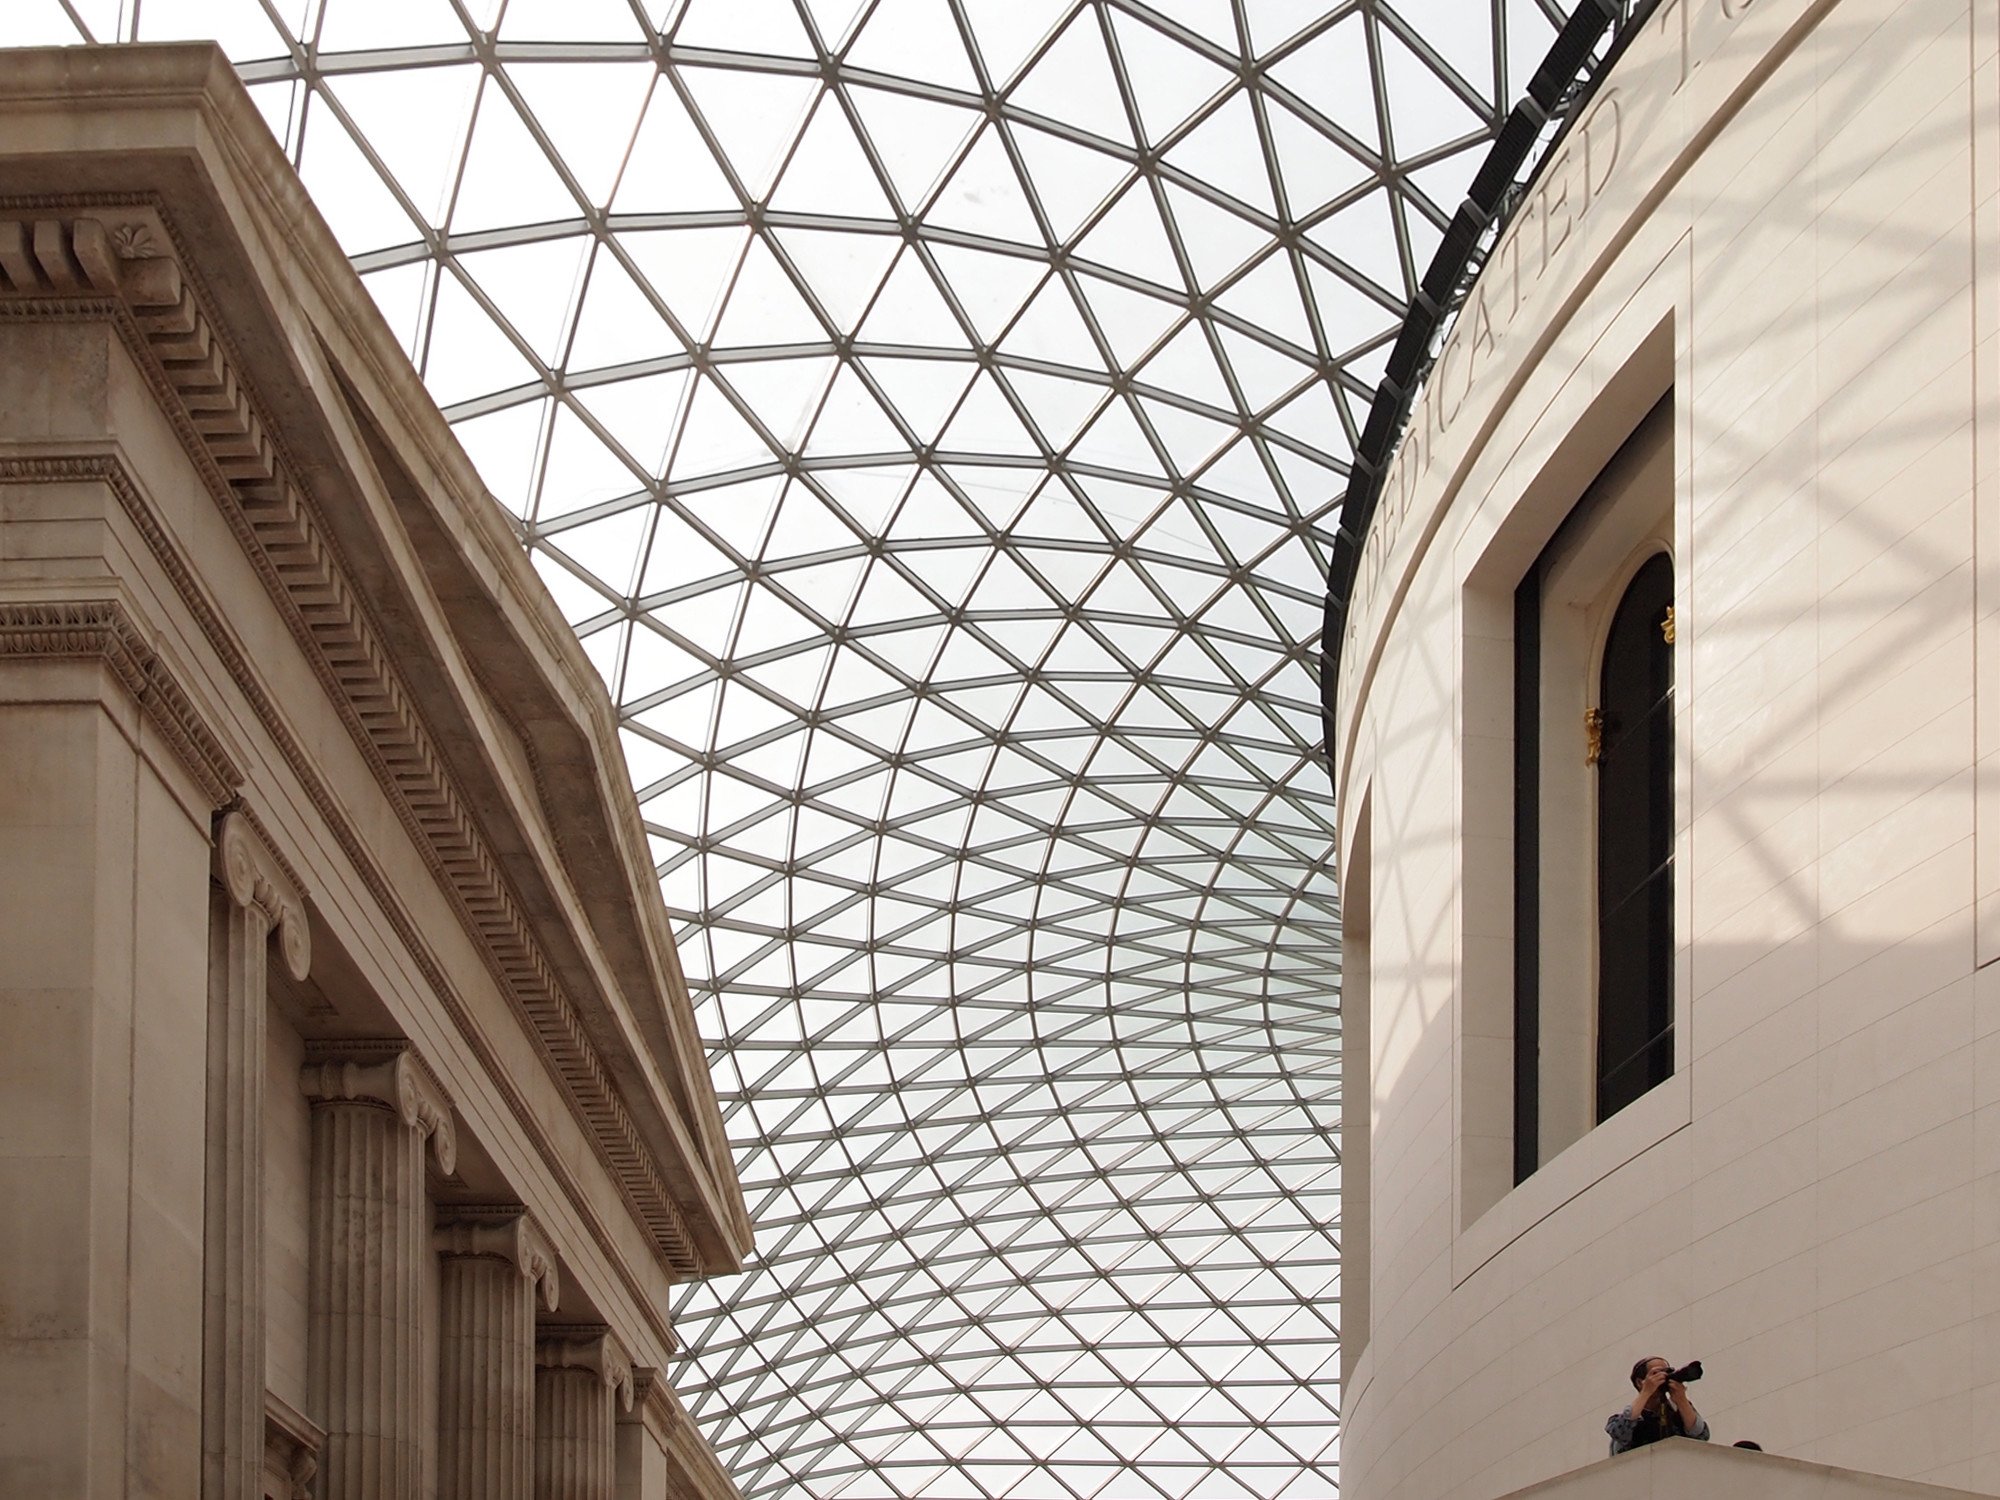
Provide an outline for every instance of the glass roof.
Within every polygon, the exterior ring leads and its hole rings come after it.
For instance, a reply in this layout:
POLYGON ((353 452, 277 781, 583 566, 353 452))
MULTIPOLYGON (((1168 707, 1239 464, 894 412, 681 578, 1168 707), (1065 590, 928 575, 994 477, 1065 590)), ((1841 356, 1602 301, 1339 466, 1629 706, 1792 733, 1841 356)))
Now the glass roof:
POLYGON ((220 39, 609 685, 759 1238, 747 1273, 683 1289, 676 1385, 747 1497, 1318 1497, 1337 1493, 1340 1029, 1338 919, 1316 677, 1327 556, 1352 445, 1409 293, 1497 123, 1555 34, 1554 0, 36 0, 6 0, 0 43, 220 39))

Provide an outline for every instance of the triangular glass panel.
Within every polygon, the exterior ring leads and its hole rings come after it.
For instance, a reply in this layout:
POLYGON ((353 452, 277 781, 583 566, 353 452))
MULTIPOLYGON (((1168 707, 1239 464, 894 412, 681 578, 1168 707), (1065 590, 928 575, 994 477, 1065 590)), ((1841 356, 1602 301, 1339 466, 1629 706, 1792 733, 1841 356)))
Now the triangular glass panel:
POLYGON ((481 78, 477 65, 461 65, 370 73, 344 74, 324 85, 406 194, 420 214, 437 223, 456 175, 481 78))
POLYGON ((1076 246, 1077 258, 1159 285, 1176 294, 1184 294, 1185 282, 1160 216, 1149 179, 1136 179, 1076 246))
MULTIPOLYGON (((1198 124, 1166 154, 1166 162, 1268 214, 1277 212, 1270 176, 1249 93, 1240 89, 1198 124)), ((1276 111, 1281 107, 1267 101, 1266 110, 1276 111)))
POLYGON ((1057 242, 1065 241, 1133 173, 1132 163, 1106 151, 1091 148, 1027 125, 1013 125, 1008 127, 1033 189, 1049 220, 1049 231, 1057 242))
POLYGON ((866 0, 806 0, 806 9, 821 44, 827 51, 836 51, 847 38, 855 18, 865 9, 866 0))
POLYGON ((460 255, 458 262, 537 357, 552 365, 559 364, 583 260, 593 243, 586 235, 540 241, 460 255))
POLYGON ((1270 231, 1170 181, 1163 186, 1180 239, 1188 254, 1200 287, 1207 289, 1219 283, 1272 243, 1270 231))
POLYGON ((1400 293, 1405 285, 1401 256, 1390 211, 1388 190, 1379 190, 1368 194, 1315 224, 1306 232, 1312 241, 1393 295, 1400 293))
POLYGON ((1372 154, 1379 155, 1382 149, 1364 14, 1357 10, 1288 54, 1270 68, 1270 77, 1352 137, 1372 154))
MULTIPOLYGON (((1292 390, 1312 372, 1312 368, 1228 325, 1216 325, 1229 366, 1253 411, 1260 411, 1284 394, 1292 390)), ((1316 267, 1308 261, 1309 276, 1316 267)))
POLYGON ((486 310, 477 303, 455 275, 444 274, 439 279, 422 370, 430 396, 446 409, 468 398, 539 381, 537 373, 486 310))
MULTIPOLYGON (((678 70, 701 117, 717 139, 746 194, 762 200, 819 87, 814 79, 733 69, 687 66, 678 70)), ((726 10, 731 0, 714 0, 726 10)))
POLYGON ((812 45, 790 0, 691 0, 673 31, 675 44, 762 55, 814 56, 812 45))
POLYGON ((1158 391, 1184 396, 1216 408, 1219 413, 1235 414, 1237 404, 1219 370, 1208 341, 1206 324, 1191 321, 1139 370, 1138 380, 1158 391))
POLYGON ((1281 247, 1273 251, 1216 298, 1217 305, 1261 330, 1307 351, 1314 349, 1312 330, 1306 318, 1290 255, 1281 247))
POLYGON ((640 41, 644 36, 627 0, 509 0, 498 29, 503 41, 640 41))
POLYGON ((413 358, 418 347, 423 315, 429 300, 429 278, 433 267, 427 262, 414 262, 363 275, 360 280, 396 337, 400 348, 413 358))
POLYGON ((1008 101, 1015 109, 1044 116, 1130 148, 1134 142, 1118 82, 1107 53, 1100 27, 1100 12, 1095 6, 1084 6, 1014 88, 1008 101))
POLYGON ((667 445, 679 416, 692 376, 687 369, 571 390, 574 396, 648 475, 658 476, 663 467, 667 445))
POLYGON ((780 250, 789 257, 838 330, 852 331, 883 280, 902 242, 893 234, 859 234, 845 230, 786 229, 776 230, 773 237, 780 250))
POLYGON ((709 378, 699 379, 670 462, 669 477, 677 481, 772 461, 774 456, 764 441, 709 378))
POLYGON ((1092 275, 1078 273, 1076 283, 1121 367, 1132 368, 1184 313, 1182 306, 1092 275))
POLYGON ((1381 64, 1388 95, 1387 106, 1395 158, 1400 161, 1423 155, 1452 140, 1487 134, 1488 127, 1467 103, 1387 25, 1378 25, 1377 34, 1381 41, 1381 64))
POLYGON ((728 381, 783 451, 795 450, 815 414, 820 399, 834 372, 835 360, 830 356, 730 362, 716 368, 715 374, 728 381))
POLYGON ((739 572, 738 564, 672 511, 663 511, 655 532, 636 595, 640 601, 705 580, 733 580, 739 572))
POLYGON ((726 297, 713 342, 723 348, 821 342, 826 331, 761 236, 753 236, 735 280, 726 297))
MULTIPOLYGON (((261 7, 250 0, 157 0, 140 15, 138 6, 131 9, 139 40, 218 40, 232 60, 241 61, 282 56, 288 51, 261 7)), ((46 24, 41 33, 52 40, 70 44, 80 39, 72 28, 65 34, 46 24)), ((117 33, 99 17, 99 41, 113 41, 117 33)))
POLYGON ((1273 99, 1265 100, 1264 116, 1280 165, 1280 180, 1289 216, 1294 222, 1305 218, 1325 204, 1349 192, 1379 173, 1289 108, 1273 99))
POLYGON ((850 67, 975 92, 978 87, 947 0, 880 0, 844 59, 850 67))
POLYGON ((741 203, 668 76, 663 76, 653 90, 612 199, 612 207, 620 214, 738 209, 741 203))
POLYGON ((569 409, 563 406, 556 413, 534 518, 544 520, 587 508, 605 500, 629 495, 643 488, 644 480, 613 452, 569 409))
POLYGON ((601 581, 611 594, 623 596, 631 592, 655 507, 648 501, 605 516, 548 534, 546 541, 584 571, 601 581))
POLYGON ((977 112, 960 106, 891 91, 855 85, 845 89, 904 209, 912 211, 925 200, 944 168, 982 118, 977 112))
POLYGON ((859 331, 862 339, 869 344, 964 349, 965 335, 915 246, 908 246, 899 256, 859 331))
POLYGON ((904 359, 883 356, 866 359, 865 366, 914 433, 919 444, 932 445, 978 367, 970 361, 955 361, 904 359))
POLYGON ((619 244, 694 342, 704 341, 712 331, 724 290, 736 270, 746 244, 747 231, 737 226, 625 232, 617 236, 619 244))
POLYGON ((970 23, 978 51, 992 87, 1003 88, 1040 41, 1044 39, 1069 7, 1069 0, 962 0, 961 8, 970 23))
POLYGON ((1144 474, 1165 474, 1153 449, 1125 401, 1117 400, 1110 403, 1075 445, 1069 456, 1076 463, 1144 474))
POLYGON ((418 238, 420 231, 323 99, 313 98, 306 111, 299 166, 301 179, 333 229, 342 249, 351 256, 387 246, 407 243, 418 238))
POLYGON ((975 332, 989 345, 996 342, 1005 327, 1048 271, 1046 265, 1034 257, 1009 255, 946 244, 930 246, 937 268, 971 321, 975 332))
POLYGON ((1106 399, 1106 387, 1063 376, 1050 375, 1031 370, 1010 369, 1003 372, 1003 378, 1026 405, 1042 437, 1052 451, 1061 452, 1085 421, 1106 399))
POLYGON ((659 76, 650 62, 594 63, 513 63, 507 75, 591 205, 606 205, 631 145, 650 91, 659 76))
POLYGON ((823 94, 771 197, 772 208, 786 212, 880 219, 894 217, 894 210, 882 192, 876 173, 850 126, 837 93, 830 91, 823 94))
POLYGON ((980 134, 926 213, 926 223, 956 229, 980 236, 1036 246, 1042 245, 1042 237, 997 126, 990 126, 980 134))
POLYGON ((907 450, 909 445, 871 393, 848 365, 842 364, 803 451, 811 457, 835 455, 892 454, 907 450))
POLYGON ((682 355, 686 347, 608 248, 600 244, 596 249, 564 363, 566 369, 573 372, 682 355))
POLYGON ((1101 376, 1105 364, 1063 277, 1051 275, 1021 313, 999 345, 1001 352, 1011 357, 1079 368, 1101 376))
POLYGON ((452 197, 450 223, 455 234, 515 225, 582 218, 582 209, 501 89, 490 80, 482 92, 461 176, 452 197))
POLYGON ((982 372, 974 381, 964 401, 939 441, 939 446, 948 451, 1033 456, 1040 451, 990 374, 982 372))
POLYGON ((1126 76, 1148 140, 1156 145, 1166 140, 1202 103, 1229 87, 1234 80, 1231 72, 1121 9, 1109 13, 1126 76))
POLYGON ((525 517, 531 502, 533 480, 538 470, 535 461, 550 403, 545 399, 528 401, 454 424, 453 433, 497 501, 513 515, 525 517))

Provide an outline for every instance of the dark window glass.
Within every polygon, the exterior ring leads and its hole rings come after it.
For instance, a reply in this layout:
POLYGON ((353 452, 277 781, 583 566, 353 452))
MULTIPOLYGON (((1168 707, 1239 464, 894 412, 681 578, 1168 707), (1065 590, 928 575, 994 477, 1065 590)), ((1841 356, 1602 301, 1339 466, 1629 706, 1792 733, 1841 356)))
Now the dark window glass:
POLYGON ((1606 642, 1601 671, 1602 750, 1598 765, 1597 880, 1599 935, 1597 1120, 1603 1121, 1670 1076, 1673 1069, 1672 1002, 1673 919, 1672 915, 1673 779, 1672 649, 1665 629, 1673 599, 1673 565, 1660 553, 1640 568, 1617 607, 1606 642))

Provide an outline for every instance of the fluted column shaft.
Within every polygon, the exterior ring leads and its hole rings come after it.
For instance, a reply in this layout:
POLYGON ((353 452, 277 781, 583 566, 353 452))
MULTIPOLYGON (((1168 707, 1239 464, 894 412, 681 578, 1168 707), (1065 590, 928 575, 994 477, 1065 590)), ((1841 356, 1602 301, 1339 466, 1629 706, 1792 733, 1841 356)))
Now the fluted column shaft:
POLYGON ((308 1396, 326 1434, 318 1479, 320 1500, 419 1500, 422 1483, 422 1371, 423 1298, 432 1236, 423 1167, 427 1137, 449 1171, 453 1149, 449 1113, 441 1093, 408 1050, 396 1045, 358 1054, 332 1054, 315 1049, 301 1079, 312 1102, 308 1330, 308 1396))
POLYGON ((211 901, 206 1073, 203 1304, 202 1500, 257 1500, 261 1496, 265 1449, 264 1186, 263 1150, 269 950, 275 932, 286 968, 297 980, 309 970, 309 937, 302 898, 285 870, 244 813, 232 811, 217 824, 211 901))
POLYGON ((535 1421, 535 1500, 615 1500, 616 1470, 615 1402, 631 1407, 633 1386, 629 1359, 606 1329, 575 1329, 549 1333, 537 1345, 535 1421))
POLYGON ((553 1254, 518 1209, 509 1212, 457 1210, 438 1226, 434 1241, 442 1258, 439 1343, 438 1500, 531 1500, 534 1488, 535 1364, 535 1305, 538 1287, 545 1305, 553 1310, 557 1296, 553 1254))

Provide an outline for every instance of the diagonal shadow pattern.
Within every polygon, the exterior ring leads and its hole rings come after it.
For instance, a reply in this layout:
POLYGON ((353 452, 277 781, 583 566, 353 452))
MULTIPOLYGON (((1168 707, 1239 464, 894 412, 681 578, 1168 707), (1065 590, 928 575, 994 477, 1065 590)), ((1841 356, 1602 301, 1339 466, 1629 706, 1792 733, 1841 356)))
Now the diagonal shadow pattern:
POLYGON ((218 38, 501 503, 610 689, 755 1222, 759 1254, 743 1276, 686 1289, 675 1310, 687 1357, 672 1379, 747 1496, 1312 1497, 1338 1493, 1339 922, 1315 680, 1327 562, 1353 445, 1412 287, 1495 129, 1563 18, 1551 0, 11 0, 0 44, 218 38))

